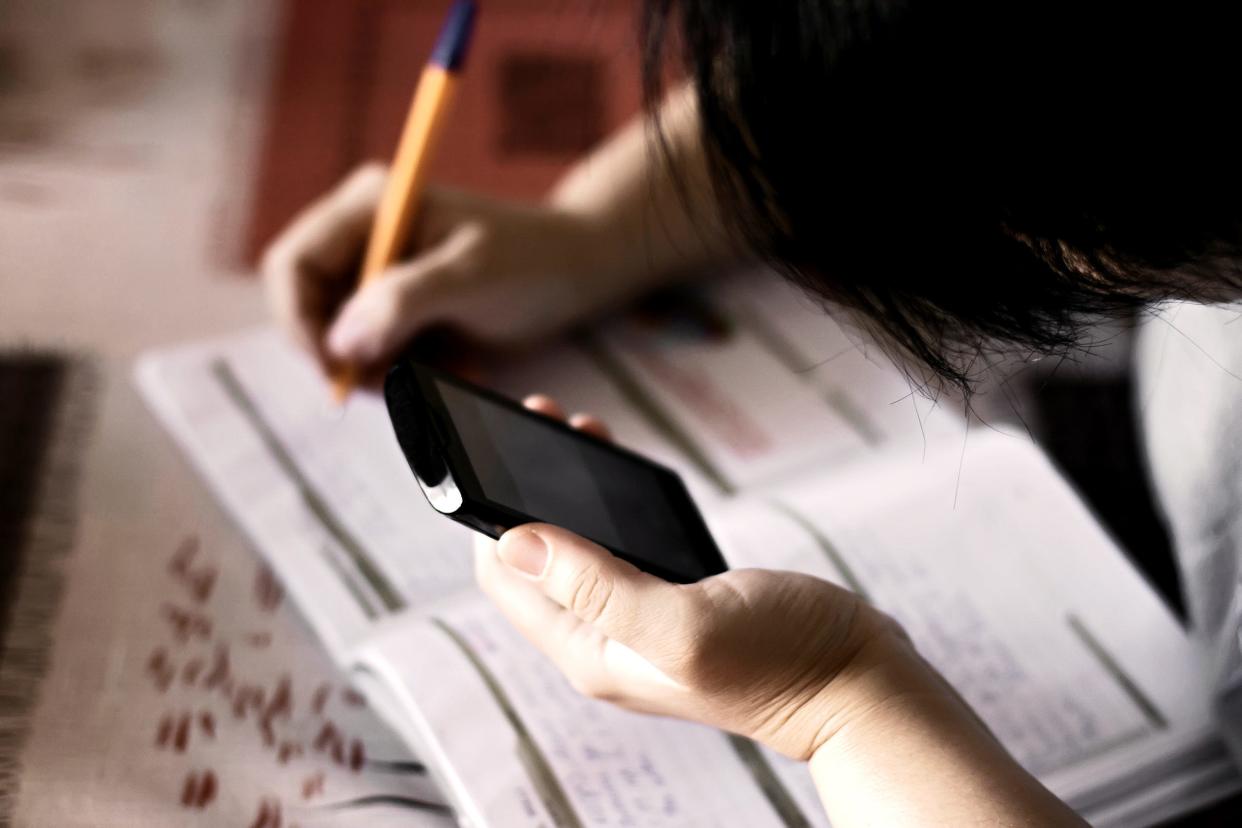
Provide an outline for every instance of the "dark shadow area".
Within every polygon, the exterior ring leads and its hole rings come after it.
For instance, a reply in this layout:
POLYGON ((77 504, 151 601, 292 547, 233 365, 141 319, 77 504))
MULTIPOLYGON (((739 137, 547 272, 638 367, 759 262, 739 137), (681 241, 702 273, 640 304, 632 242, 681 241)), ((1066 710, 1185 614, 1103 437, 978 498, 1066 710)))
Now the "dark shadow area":
POLYGON ((1179 571, 1144 467, 1132 378, 1126 376, 1091 378, 1052 378, 1041 384, 1031 397, 1040 423, 1038 440, 1092 509, 1094 513, 1183 622, 1187 619, 1179 571))
MULTIPOLYGON (((22 564, 22 557, 30 533, 48 457, 55 431, 53 413, 57 410, 68 367, 64 360, 46 355, 17 355, 0 359, 0 643, 6 639, 16 583, 22 564)), ((0 665, 4 660, 6 653, 0 650, 0 665)))

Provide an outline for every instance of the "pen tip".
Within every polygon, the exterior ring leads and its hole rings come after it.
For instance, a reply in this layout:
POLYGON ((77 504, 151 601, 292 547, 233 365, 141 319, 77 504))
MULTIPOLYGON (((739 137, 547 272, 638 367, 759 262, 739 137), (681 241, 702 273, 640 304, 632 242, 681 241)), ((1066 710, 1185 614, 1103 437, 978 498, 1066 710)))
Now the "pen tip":
POLYGON ((332 398, 324 400, 321 413, 325 420, 329 420, 334 422, 338 422, 344 418, 346 413, 348 397, 341 397, 334 391, 332 398))

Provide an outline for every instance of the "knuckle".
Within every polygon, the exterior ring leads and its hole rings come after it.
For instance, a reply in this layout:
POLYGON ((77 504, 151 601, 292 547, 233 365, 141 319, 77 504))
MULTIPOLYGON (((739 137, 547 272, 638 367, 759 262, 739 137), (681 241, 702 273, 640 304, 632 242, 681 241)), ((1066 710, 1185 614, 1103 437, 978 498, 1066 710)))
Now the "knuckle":
POLYGON ((354 211, 367 209, 379 199, 388 176, 388 169, 384 164, 372 161, 363 164, 355 168, 330 192, 318 203, 324 208, 337 212, 350 213, 354 211))
POLYGON ((679 659, 681 669, 685 682, 691 686, 712 686, 720 668, 716 656, 717 648, 711 645, 710 638, 692 637, 683 640, 681 653, 679 659))
POLYGON ((371 188, 384 181, 388 174, 388 167, 384 163, 372 160, 363 163, 356 167, 345 181, 347 186, 371 188))
POLYGON ((428 184, 422 196, 423 214, 427 219, 442 219, 447 215, 454 215, 458 200, 454 190, 435 184, 428 184))
POLYGON ((678 626, 684 630, 686 636, 697 639, 709 633, 712 627, 717 603, 709 586, 710 580, 694 584, 678 586, 677 604, 679 609, 678 626))
POLYGON ((395 344, 399 335, 398 331, 400 324, 401 315, 399 310, 393 303, 388 303, 380 308, 379 312, 375 314, 371 327, 370 348, 370 356, 374 358, 395 344))
POLYGON ((611 601, 614 587, 612 581, 595 567, 587 565, 575 573, 570 583, 569 598, 569 609, 581 618, 589 622, 594 622, 603 616, 611 601))
POLYGON ((285 243, 281 240, 276 240, 263 253, 259 263, 259 271, 264 280, 270 284, 284 281, 288 279, 291 273, 290 261, 291 257, 287 251, 285 243))
POLYGON ((609 679, 598 671, 589 669, 569 669, 565 674, 568 682, 573 690, 580 695, 591 699, 615 703, 621 699, 622 695, 609 679))
POLYGON ((474 251, 484 251, 496 243, 497 231, 493 224, 478 217, 464 224, 463 228, 467 233, 467 237, 470 242, 469 248, 474 251))
POLYGON ((727 642, 722 642, 722 633, 715 614, 715 600, 702 583, 684 588, 682 594, 682 605, 677 618, 669 625, 678 631, 674 644, 677 649, 677 660, 684 680, 691 686, 709 686, 720 669, 719 653, 728 651, 727 642))
POLYGON ((375 287, 375 292, 373 300, 374 318, 381 327, 387 327, 392 325, 403 311, 408 300, 409 291, 400 279, 390 279, 378 283, 375 287))
POLYGON ((382 299, 383 319, 386 326, 395 325, 401 317, 412 314, 419 310, 419 303, 426 301, 429 291, 435 287, 434 278, 423 272, 417 275, 403 274, 387 281, 385 294, 382 299))
POLYGON ((580 695, 594 699, 603 699, 605 691, 598 680, 593 675, 574 672, 566 676, 572 689, 580 695))
POLYGON ((476 274, 488 270, 491 257, 490 251, 494 243, 494 230, 483 221, 471 221, 457 226, 450 261, 460 275, 476 274))

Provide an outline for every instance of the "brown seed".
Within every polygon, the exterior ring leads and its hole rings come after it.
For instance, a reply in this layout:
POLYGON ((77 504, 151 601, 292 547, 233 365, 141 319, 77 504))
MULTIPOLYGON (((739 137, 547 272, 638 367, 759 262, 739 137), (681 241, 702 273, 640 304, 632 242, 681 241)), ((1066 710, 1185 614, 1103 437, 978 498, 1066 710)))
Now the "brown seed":
POLYGON ((216 727, 214 715, 209 711, 201 711, 199 717, 200 726, 204 733, 210 738, 214 739, 216 734, 216 727))
POLYGON ((273 727, 269 721, 264 720, 259 723, 259 728, 264 746, 270 748, 274 746, 276 739, 273 727))
POLYGON ((155 743, 157 748, 162 748, 167 747, 172 737, 174 729, 174 721, 172 715, 166 715, 160 720, 155 743))
POLYGON ((203 686, 208 690, 227 685, 226 693, 231 694, 232 690, 232 683, 228 649, 225 644, 219 643, 216 648, 213 658, 212 668, 205 678, 203 686))
POLYGON ((302 756, 304 751, 300 743, 289 741, 281 742, 278 752, 277 762, 282 765, 286 764, 293 758, 302 756))
POLYGON ((332 722, 328 720, 321 729, 313 745, 315 750, 322 752, 341 740, 341 736, 332 722))
POLYGON ((190 725, 190 718, 189 714, 183 714, 177 724, 173 745, 176 752, 183 753, 188 745, 190 725))
POLYGON ((311 710, 317 716, 322 716, 331 689, 331 685, 323 682, 315 691, 312 698, 311 710))
POLYGON ((263 712, 263 717, 268 720, 279 717, 285 720, 289 720, 292 710, 292 701, 291 680, 288 675, 282 675, 275 690, 272 695, 269 703, 263 712))
POLYGON ((260 566, 256 573, 254 590, 256 602, 261 610, 268 613, 273 612, 279 607, 283 599, 284 591, 282 586, 272 570, 265 566, 260 566))
POLYGON ((217 571, 215 567, 204 567, 196 572, 191 573, 186 576, 186 582, 189 587, 192 597, 200 604, 206 603, 212 594, 217 577, 217 571))
POLYGON ((171 574, 182 575, 188 571, 189 565, 199 550, 199 541, 196 535, 189 535, 181 541, 169 562, 168 569, 171 574))
POLYGON ((324 792, 325 775, 321 770, 303 780, 302 791, 302 798, 308 800, 324 792))
POLYGON ((160 693, 166 692, 170 685, 175 674, 175 669, 171 663, 166 652, 163 648, 158 648, 150 656, 147 663, 147 672, 152 675, 156 687, 160 693))
POLYGON ((195 806, 201 809, 206 807, 210 802, 214 800, 217 790, 217 780, 214 772, 210 770, 205 771, 201 779, 198 795, 195 801, 195 806))
POLYGON ((246 638, 247 643, 252 647, 256 649, 265 649, 271 645, 272 641, 272 636, 270 632, 262 631, 250 633, 246 638))
POLYGON ((184 684, 188 686, 193 686, 198 677, 201 673, 205 666, 203 659, 199 658, 193 658, 185 664, 182 670, 182 679, 184 684))

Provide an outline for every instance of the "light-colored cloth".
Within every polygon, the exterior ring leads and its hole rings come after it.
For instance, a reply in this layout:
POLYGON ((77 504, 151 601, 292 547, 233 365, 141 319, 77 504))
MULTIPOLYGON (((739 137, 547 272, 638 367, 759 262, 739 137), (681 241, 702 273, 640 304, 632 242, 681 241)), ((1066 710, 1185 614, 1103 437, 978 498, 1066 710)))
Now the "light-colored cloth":
POLYGON ((268 0, 214 0, 182 4, 149 0, 4 0, 0 29, 0 347, 81 351, 98 357, 93 423, 81 456, 76 547, 63 561, 60 599, 35 702, 0 742, 0 823, 35 828, 206 826, 447 825, 442 815, 385 801, 348 811, 323 806, 375 793, 430 798, 431 786, 407 764, 378 764, 405 756, 367 706, 360 706, 296 612, 258 572, 258 560, 140 401, 130 379, 134 354, 157 343, 208 336, 251 324, 266 316, 259 285, 220 271, 224 238, 245 213, 240 198, 251 176, 246 162, 261 126, 265 42, 277 4, 268 0))
MULTIPOLYGON (((411 757, 328 660, 279 586, 237 535, 203 488, 180 476, 161 475, 131 483, 147 494, 152 512, 172 517, 160 528, 88 513, 79 527, 79 543, 67 562, 61 612, 54 629, 50 668, 39 686, 38 701, 18 757, 19 776, 9 815, 16 826, 247 826, 319 828, 357 824, 447 828, 453 821, 433 808, 440 800, 430 780, 410 762, 411 757), (177 492, 168 498, 154 493, 162 484, 177 492)), ((171 444, 152 449, 176 457, 171 444)))
POLYGON ((1193 630, 1210 646, 1220 720, 1235 756, 1242 762, 1242 553, 1242 304, 1210 306, 1175 304, 1158 309, 1142 326, 1136 350, 1139 404, 1150 471, 1178 559, 1193 630))

